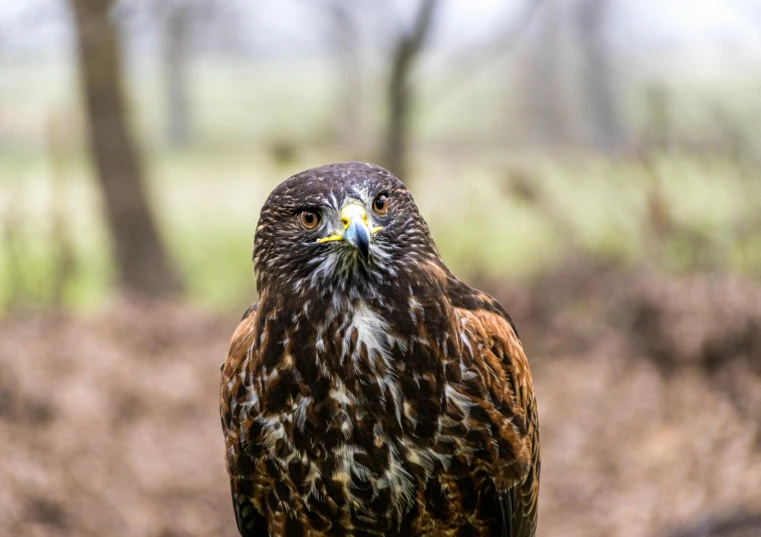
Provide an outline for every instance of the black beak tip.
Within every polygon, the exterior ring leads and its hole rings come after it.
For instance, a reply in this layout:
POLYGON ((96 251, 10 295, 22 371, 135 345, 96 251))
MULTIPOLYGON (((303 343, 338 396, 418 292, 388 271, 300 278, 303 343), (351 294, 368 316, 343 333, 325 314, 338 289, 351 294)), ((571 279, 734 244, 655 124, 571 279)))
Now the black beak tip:
POLYGON ((356 246, 361 256, 366 263, 369 258, 369 239, 363 236, 360 236, 357 241, 357 245, 356 246))

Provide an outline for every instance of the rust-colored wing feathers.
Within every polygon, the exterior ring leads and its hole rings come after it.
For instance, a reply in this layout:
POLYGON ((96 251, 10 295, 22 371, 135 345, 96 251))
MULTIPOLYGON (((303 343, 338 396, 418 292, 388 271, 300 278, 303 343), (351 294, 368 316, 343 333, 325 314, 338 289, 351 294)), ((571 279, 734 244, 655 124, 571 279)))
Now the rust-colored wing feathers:
POLYGON ((246 368, 251 357, 251 351, 255 329, 255 314, 257 307, 257 302, 247 310, 233 335, 229 346, 227 358, 223 366, 220 399, 220 407, 227 457, 227 469, 230 481, 232 501, 239 532, 242 537, 258 537, 268 535, 266 519, 255 509, 252 500, 253 476, 245 474, 246 469, 253 468, 254 463, 249 453, 240 449, 239 431, 246 416, 237 411, 238 402, 246 397, 247 387, 245 381, 246 368))
MULTIPOLYGON (((535 534, 538 514, 537 507, 539 484, 540 460, 538 417, 530 369, 522 344, 509 317, 494 299, 482 293, 475 293, 481 306, 472 310, 461 310, 472 328, 471 335, 481 350, 480 356, 486 369, 501 373, 499 381, 489 390, 496 403, 510 419, 513 427, 503 430, 501 434, 511 436, 512 445, 520 446, 513 459, 504 461, 506 471, 500 492, 503 514, 508 527, 503 529, 503 537, 530 537, 535 534)), ((486 373, 483 378, 488 379, 491 375, 486 373)))

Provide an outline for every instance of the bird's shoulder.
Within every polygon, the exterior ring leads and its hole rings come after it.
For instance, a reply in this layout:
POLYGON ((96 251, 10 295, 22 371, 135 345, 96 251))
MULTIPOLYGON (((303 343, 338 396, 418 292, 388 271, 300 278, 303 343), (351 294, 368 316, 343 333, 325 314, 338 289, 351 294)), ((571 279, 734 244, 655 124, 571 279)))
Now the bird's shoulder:
POLYGON ((515 323, 500 302, 485 292, 474 289, 453 277, 449 277, 446 287, 447 295, 452 306, 455 310, 471 344, 467 352, 472 352, 476 359, 485 360, 496 369, 501 369, 506 376, 506 380, 517 398, 523 412, 530 412, 530 400, 533 395, 533 383, 529 363, 515 323))
POLYGON ((255 319, 259 304, 257 301, 247 309, 232 336, 229 345, 226 359, 222 369, 223 383, 223 391, 228 382, 240 371, 244 361, 250 357, 251 349, 255 332, 255 319))
MULTIPOLYGON (((514 323, 505 309, 497 300, 485 293, 471 288, 453 277, 448 284, 448 296, 461 321, 463 336, 469 343, 463 347, 464 361, 471 360, 480 370, 479 380, 497 409, 512 422, 512 427, 502 429, 500 433, 506 444, 513 447, 515 453, 506 457, 508 464, 505 479, 500 487, 504 494, 501 501, 506 524, 511 529, 505 534, 511 537, 532 536, 536 530, 540 466, 540 450, 538 416, 531 372, 526 354, 514 323)), ((479 404, 477 392, 471 391, 475 402, 479 404)))
POLYGON ((267 531, 266 521, 253 501, 254 494, 252 481, 249 474, 255 462, 251 454, 240 448, 240 431, 250 427, 252 423, 250 413, 241 414, 240 409, 244 408, 251 395, 247 384, 246 373, 249 360, 253 359, 253 344, 255 336, 255 322, 258 305, 258 301, 246 310, 230 341, 226 360, 222 368, 222 377, 220 395, 220 414, 227 452, 227 469, 230 480, 232 501, 239 533, 244 537, 251 537, 255 535, 265 535, 267 531))

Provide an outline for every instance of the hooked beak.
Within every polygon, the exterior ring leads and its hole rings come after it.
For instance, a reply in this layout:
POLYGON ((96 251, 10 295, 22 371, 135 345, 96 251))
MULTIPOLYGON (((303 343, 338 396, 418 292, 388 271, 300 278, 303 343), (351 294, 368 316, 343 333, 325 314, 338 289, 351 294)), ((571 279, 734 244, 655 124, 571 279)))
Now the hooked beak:
POLYGON ((367 225, 362 219, 353 217, 350 220, 343 234, 343 239, 358 250, 364 260, 367 261, 369 254, 369 249, 370 231, 367 225))
POLYGON ((370 236, 383 228, 377 227, 371 230, 367 223, 367 215, 364 207, 356 203, 351 203, 342 208, 340 215, 342 225, 344 230, 342 234, 331 235, 317 240, 318 244, 331 241, 345 241, 358 250, 364 261, 367 262, 369 256, 370 236))

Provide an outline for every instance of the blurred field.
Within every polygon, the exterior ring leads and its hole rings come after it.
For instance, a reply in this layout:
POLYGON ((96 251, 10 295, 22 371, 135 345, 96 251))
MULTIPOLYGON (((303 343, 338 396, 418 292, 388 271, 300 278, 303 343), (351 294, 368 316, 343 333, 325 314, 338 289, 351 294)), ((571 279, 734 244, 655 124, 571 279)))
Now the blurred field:
MULTIPOLYGON (((465 276, 482 272, 505 277, 525 276, 549 267, 572 249, 627 264, 645 261, 670 272, 717 270, 753 276, 761 272, 761 183, 741 166, 725 158, 668 155, 611 161, 595 156, 550 157, 528 153, 451 151, 444 156, 434 148, 421 153, 411 188, 432 230, 444 258, 456 273, 465 276)), ((146 160, 152 199, 168 247, 184 278, 191 302, 219 310, 239 306, 255 297, 250 252, 259 209, 271 188, 292 173, 343 157, 339 151, 324 149, 305 151, 286 164, 275 162, 267 152, 161 152, 146 160)), ((63 295, 64 306, 91 311, 103 302, 113 281, 108 238, 103 227, 98 192, 80 155, 66 155, 62 181, 57 185, 45 160, 17 155, 0 157, 0 171, 8 250, 4 263, 0 263, 0 309, 9 309, 13 303, 39 308, 50 304, 61 233, 71 244, 76 255, 63 295)))
MULTIPOLYGON (((663 153, 611 159, 593 154, 508 151, 430 140, 417 155, 411 188, 448 264, 462 278, 494 293, 514 316, 531 359, 540 401, 543 454, 540 536, 594 537, 665 536, 701 521, 761 510, 761 400, 761 283, 761 183, 746 163, 723 155, 663 153)), ((259 208, 277 182, 302 169, 349 157, 333 146, 288 141, 294 154, 279 158, 279 137, 246 147, 199 146, 188 151, 148 148, 144 159, 162 235, 188 289, 181 303, 142 303, 113 298, 114 273, 96 185, 78 143, 65 149, 57 164, 27 148, 0 155, 8 256, 0 266, 0 305, 6 313, 0 324, 0 436, 14 439, 0 446, 0 480, 8 485, 0 496, 0 535, 56 536, 121 535, 168 537, 236 534, 225 478, 217 410, 218 368, 240 313, 256 296, 250 254, 259 208), (62 236, 74 246, 75 257, 59 305, 54 302, 62 236)))
MULTIPOLYGON (((539 405, 543 456, 539 537, 756 537, 761 535, 761 74, 761 3, 713 1, 545 0, 532 18, 522 18, 522 2, 441 1, 440 18, 403 87, 410 91, 409 175, 405 178, 450 269, 466 282, 493 293, 513 315, 531 362, 539 405), (593 136, 601 124, 618 143, 593 136)), ((331 162, 356 159, 381 163, 389 105, 387 90, 395 49, 411 26, 412 2, 347 0, 266 2, 195 0, 114 0, 108 18, 123 44, 126 120, 132 132, 158 232, 185 289, 172 299, 144 300, 123 292, 106 217, 102 176, 97 175, 86 136, 87 110, 79 82, 73 4, 60 0, 0 1, 0 536, 234 537, 237 533, 226 480, 217 406, 219 367, 240 314, 257 298, 250 252, 260 207, 273 187, 293 173, 331 162), (175 83, 185 92, 188 139, 179 144, 168 135, 175 83), (173 41, 183 43, 186 72, 172 81, 165 55, 173 41), (185 35, 172 34, 172 17, 185 13, 185 35)))
MULTIPOLYGON (((532 149, 508 140, 523 128, 517 109, 498 115, 484 103, 494 102, 495 76, 479 78, 439 102, 436 88, 446 88, 447 74, 432 70, 426 78, 427 93, 418 112, 422 121, 409 185, 448 264, 460 275, 526 276, 548 268, 572 250, 629 263, 650 263, 667 271, 718 270, 753 276, 761 273, 761 185, 754 146, 761 103, 752 81, 730 81, 713 90, 682 87, 670 113, 670 137, 698 147, 689 151, 641 148, 613 158, 592 152, 532 149)), ((353 151, 335 144, 331 128, 335 99, 330 79, 314 60, 281 65, 277 62, 199 62, 192 71, 194 143, 185 149, 170 149, 163 138, 160 75, 154 68, 137 63, 130 80, 131 118, 143 151, 142 160, 154 210, 167 246, 187 285, 187 297, 195 304, 221 310, 234 308, 254 296, 250 251, 259 209, 272 187, 295 172, 334 161, 378 158, 372 142, 378 135, 379 87, 363 93, 368 127, 363 144, 353 151)), ((0 76, 0 86, 15 106, 0 116, 0 137, 7 139, 0 152, 0 221, 4 258, 0 264, 0 312, 18 307, 44 309, 59 295, 62 307, 93 311, 104 302, 115 280, 100 194, 86 150, 84 127, 76 100, 75 83, 62 65, 10 63, 0 76), (73 254, 63 290, 56 290, 62 240, 70 245, 73 254)), ((646 138, 653 129, 641 95, 627 106, 639 136, 646 138)))

